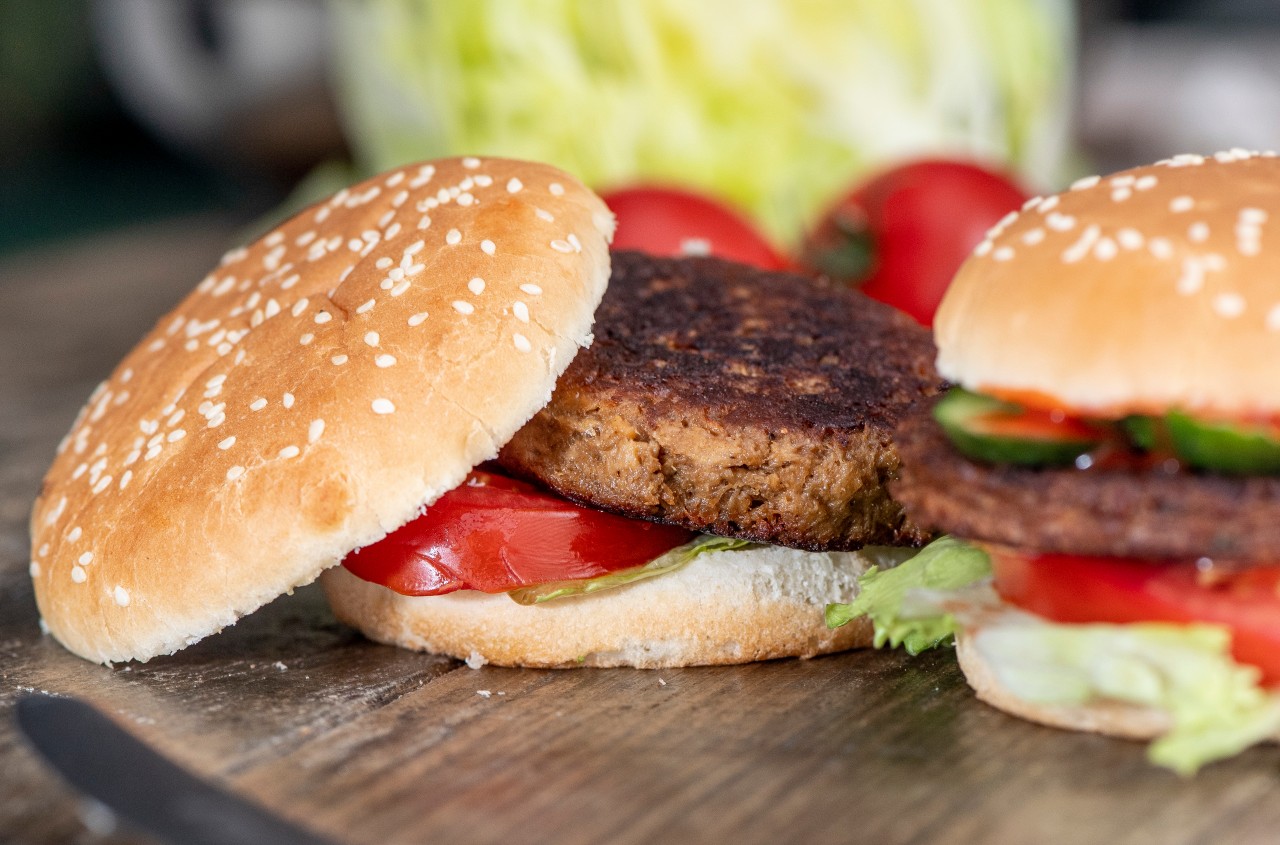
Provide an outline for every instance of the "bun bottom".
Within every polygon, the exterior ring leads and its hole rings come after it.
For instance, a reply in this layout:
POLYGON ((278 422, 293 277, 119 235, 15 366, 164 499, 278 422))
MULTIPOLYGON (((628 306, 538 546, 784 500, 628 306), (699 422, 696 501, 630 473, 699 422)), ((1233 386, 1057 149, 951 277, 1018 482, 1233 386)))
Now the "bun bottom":
POLYGON ((865 619, 833 630, 826 627, 822 611, 828 602, 851 600, 857 594, 857 578, 872 565, 893 565, 909 556, 912 550, 886 549, 826 553, 804 552, 772 545, 748 549, 704 554, 676 572, 591 595, 560 599, 534 606, 521 606, 505 595, 463 591, 441 596, 409 597, 360 579, 340 566, 327 571, 321 579, 336 617, 378 642, 456 657, 475 667, 484 664, 550 668, 593 667, 657 668, 734 664, 784 657, 806 657, 871 645, 873 629, 865 619))
POLYGON ((1083 705, 1054 705, 1029 702, 1016 696, 1001 684, 993 669, 983 654, 979 642, 982 632, 958 634, 956 651, 959 664, 968 682, 980 700, 1011 715, 1056 728, 1090 732, 1136 740, 1151 740, 1166 733, 1173 727, 1170 715, 1161 710, 1118 702, 1101 701, 1083 705))

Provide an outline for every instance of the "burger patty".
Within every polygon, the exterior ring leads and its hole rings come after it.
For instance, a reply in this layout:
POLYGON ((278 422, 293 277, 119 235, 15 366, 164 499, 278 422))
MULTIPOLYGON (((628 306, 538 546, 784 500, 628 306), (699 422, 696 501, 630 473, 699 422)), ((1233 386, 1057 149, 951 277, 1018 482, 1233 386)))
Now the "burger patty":
POLYGON ((903 424, 895 436, 903 462, 902 477, 891 489, 916 523, 972 539, 1043 552, 1156 559, 1194 559, 1202 557, 1241 562, 1280 562, 1280 478, 1217 476, 1161 467, 1147 468, 1037 469, 1006 465, 989 465, 971 461, 955 450, 940 427, 926 414, 917 414, 903 424))
POLYGON ((868 544, 918 544, 928 537, 889 495, 885 483, 897 477, 899 461, 889 434, 907 410, 939 389, 930 334, 904 314, 855 292, 803 276, 766 272, 711 258, 661 259, 624 251, 613 256, 613 275, 596 320, 594 345, 580 352, 558 383, 552 400, 502 451, 498 460, 509 470, 542 483, 570 499, 613 512, 719 534, 810 549, 852 549, 868 544))

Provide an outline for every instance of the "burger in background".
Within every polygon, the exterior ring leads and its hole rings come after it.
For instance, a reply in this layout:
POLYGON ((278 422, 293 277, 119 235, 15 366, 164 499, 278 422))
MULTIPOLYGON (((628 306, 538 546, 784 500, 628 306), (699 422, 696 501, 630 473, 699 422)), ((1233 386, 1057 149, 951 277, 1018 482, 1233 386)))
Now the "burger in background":
POLYGON ((1153 739, 1151 759, 1185 773, 1280 732, 1280 556, 1280 369, 1280 247, 1271 228, 1280 214, 1280 158, 1235 149, 1209 157, 1186 155, 1102 178, 1083 178, 1062 194, 1036 199, 988 233, 949 289, 935 324, 939 372, 956 385, 932 410, 898 431, 904 474, 894 490, 915 521, 951 533, 900 569, 868 575, 857 601, 827 609, 831 624, 868 614, 881 641, 918 650, 957 637, 962 668, 982 699, 1018 715, 1056 726, 1153 739))

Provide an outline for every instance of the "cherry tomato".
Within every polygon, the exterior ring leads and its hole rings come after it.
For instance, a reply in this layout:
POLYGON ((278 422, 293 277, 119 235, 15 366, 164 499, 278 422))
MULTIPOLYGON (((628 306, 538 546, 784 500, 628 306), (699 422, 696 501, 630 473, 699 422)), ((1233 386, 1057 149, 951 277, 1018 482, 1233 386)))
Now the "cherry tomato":
POLYGON ((1045 618, 1065 623, 1200 622, 1226 626, 1232 633, 1232 655, 1240 662, 1260 667, 1266 684, 1280 684, 1280 565, 1251 566, 1247 568, 1203 567, 1192 561, 1162 562, 1055 554, 1027 555, 995 548, 991 552, 997 590, 1006 601, 1045 618))
POLYGON ((464 484, 440 497, 425 513, 378 542, 347 555, 343 566, 359 577, 406 595, 437 595, 467 588, 492 593, 554 581, 580 579, 641 565, 693 538, 692 532, 581 507, 528 484, 490 473, 473 471, 464 484))
POLYGON ((681 189, 661 187, 630 187, 606 193, 602 197, 617 217, 617 227, 612 244, 613 249, 634 249, 661 256, 710 255, 766 269, 784 269, 788 263, 747 220, 732 210, 706 197, 681 189))
POLYGON ((956 271, 991 227, 1009 212, 1020 208, 1028 196, 1008 177, 973 163, 947 160, 923 160, 900 165, 875 176, 835 204, 806 239, 801 253, 804 266, 861 288, 867 295, 900 308, 925 325, 930 325, 939 302, 956 271))

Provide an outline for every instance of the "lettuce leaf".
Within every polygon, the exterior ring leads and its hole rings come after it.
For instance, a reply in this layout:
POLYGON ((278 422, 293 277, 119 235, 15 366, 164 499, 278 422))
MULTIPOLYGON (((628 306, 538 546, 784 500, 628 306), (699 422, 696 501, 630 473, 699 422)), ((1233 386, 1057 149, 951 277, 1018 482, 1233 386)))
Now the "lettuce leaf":
POLYGON ((459 154, 501 155, 556 163, 597 189, 637 182, 685 185, 724 199, 756 220, 780 243, 793 243, 841 190, 862 174, 893 159, 943 151, 1010 163, 1034 183, 1061 181, 1071 97, 1074 4, 1063 0, 909 0, 793 0, 771 3, 604 0, 483 0, 423 3, 416 0, 384 0, 374 3, 332 3, 337 91, 346 129, 363 170, 373 173, 409 161, 459 154))
POLYGON ((1014 623, 988 625, 974 633, 974 643, 1004 687, 1025 701, 1050 705, 1081 705, 1101 699, 1152 708, 1168 713, 1173 727, 1149 746, 1149 758, 1155 763, 1187 776, 1209 761, 1230 757, 1280 731, 1280 698, 1261 688, 1257 668, 1238 664, 1230 656, 1230 632, 1219 626, 1196 624, 1135 623, 1122 625, 1049 623, 1022 613, 1010 613, 1014 623))
POLYGON ((751 541, 708 535, 701 535, 690 542, 676 548, 641 566, 620 570, 592 578, 551 582, 512 590, 506 593, 511 599, 522 605, 532 605, 576 595, 582 595, 619 587, 681 569, 699 556, 707 553, 740 549, 754 545, 751 541))
POLYGON ((851 603, 827 605, 825 614, 828 627, 836 628, 864 615, 873 621, 876 647, 901 645, 912 655, 930 648, 951 642, 956 629, 954 620, 946 611, 920 614, 909 607, 903 611, 910 590, 948 591, 967 586, 990 576, 991 570, 989 559, 980 549, 950 537, 942 537, 927 546, 913 558, 890 569, 872 568, 859 579, 860 593, 851 603))

